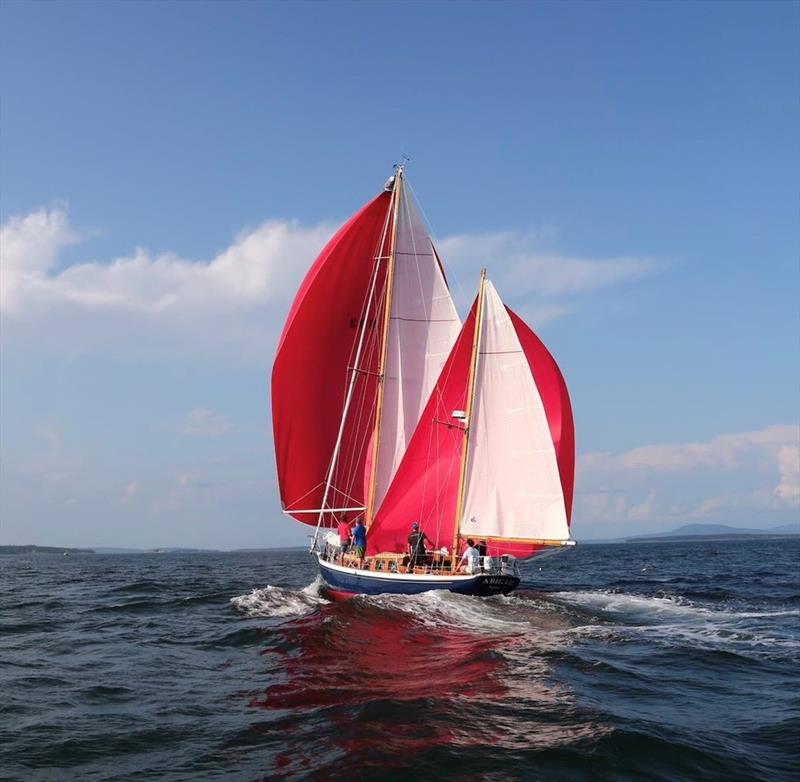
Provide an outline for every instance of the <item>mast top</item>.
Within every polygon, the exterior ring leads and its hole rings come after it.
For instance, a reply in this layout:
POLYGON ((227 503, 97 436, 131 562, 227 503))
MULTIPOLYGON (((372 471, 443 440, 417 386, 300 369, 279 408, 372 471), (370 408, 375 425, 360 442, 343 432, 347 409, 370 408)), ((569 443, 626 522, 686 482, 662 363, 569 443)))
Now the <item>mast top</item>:
POLYGON ((394 190, 397 180, 403 176, 405 167, 408 162, 410 162, 411 158, 405 154, 403 154, 399 163, 392 164, 394 172, 387 180, 384 186, 384 191, 391 192, 394 190))

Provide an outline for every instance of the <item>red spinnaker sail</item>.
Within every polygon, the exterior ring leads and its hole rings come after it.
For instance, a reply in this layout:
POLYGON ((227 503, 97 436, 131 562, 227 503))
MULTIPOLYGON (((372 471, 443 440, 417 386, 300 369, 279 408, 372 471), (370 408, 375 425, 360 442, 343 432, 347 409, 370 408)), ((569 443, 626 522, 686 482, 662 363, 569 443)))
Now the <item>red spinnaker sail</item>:
POLYGON ((575 437, 573 416, 567 387, 561 372, 554 358, 533 331, 510 308, 506 307, 528 362, 544 406, 556 455, 564 500, 567 522, 570 522, 573 499, 575 462, 575 437))
MULTIPOLYGON (((301 522, 316 525, 317 515, 298 511, 312 511, 322 506, 325 481, 337 436, 362 319, 367 318, 366 348, 360 363, 362 371, 352 404, 353 410, 372 410, 375 396, 376 349, 381 324, 374 310, 363 313, 377 255, 385 252, 379 245, 384 235, 391 195, 385 191, 354 215, 327 244, 307 274, 295 298, 279 343, 272 371, 272 416, 279 487, 283 508, 301 522)), ((363 476, 368 434, 373 424, 373 414, 349 415, 326 506, 337 508, 364 504, 363 476)), ((378 279, 377 292, 382 290, 383 280, 378 279)))
POLYGON ((411 523, 416 521, 436 547, 452 547, 464 435, 459 421, 451 416, 454 411, 465 409, 475 321, 475 303, 440 375, 389 489, 369 529, 367 549, 370 555, 385 551, 405 552, 411 523))

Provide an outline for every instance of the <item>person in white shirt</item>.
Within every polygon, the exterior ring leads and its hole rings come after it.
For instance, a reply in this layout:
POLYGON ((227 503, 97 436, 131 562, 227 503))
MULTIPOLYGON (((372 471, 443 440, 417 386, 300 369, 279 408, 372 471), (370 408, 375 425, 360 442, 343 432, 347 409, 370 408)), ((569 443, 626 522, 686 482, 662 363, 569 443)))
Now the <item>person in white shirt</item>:
POLYGON ((468 538, 467 543, 467 547, 462 556, 459 566, 459 571, 472 575, 480 572, 480 558, 479 553, 475 545, 474 540, 468 538))

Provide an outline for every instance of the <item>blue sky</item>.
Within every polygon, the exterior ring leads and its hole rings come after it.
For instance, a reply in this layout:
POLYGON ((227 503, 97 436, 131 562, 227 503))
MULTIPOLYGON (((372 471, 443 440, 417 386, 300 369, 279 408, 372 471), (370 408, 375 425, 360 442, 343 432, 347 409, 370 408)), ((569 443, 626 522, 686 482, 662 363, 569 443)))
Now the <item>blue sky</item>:
POLYGON ((579 455, 574 532, 579 539, 652 531, 700 521, 768 527, 798 519, 800 336, 799 6, 795 3, 16 3, 0 4, 0 217, 2 223, 1 536, 2 543, 236 547, 302 543, 306 531, 278 514, 268 408, 268 380, 275 340, 298 279, 335 226, 374 195, 403 151, 412 157, 408 175, 438 239, 460 301, 470 298, 480 265, 487 265, 502 296, 530 320, 560 362, 574 399, 579 455))

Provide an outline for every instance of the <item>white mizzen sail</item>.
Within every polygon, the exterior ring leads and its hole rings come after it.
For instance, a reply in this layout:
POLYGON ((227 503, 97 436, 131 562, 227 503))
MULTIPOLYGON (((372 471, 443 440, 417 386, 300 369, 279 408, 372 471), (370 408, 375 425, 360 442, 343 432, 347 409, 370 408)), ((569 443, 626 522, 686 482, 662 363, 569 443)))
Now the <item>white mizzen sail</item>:
POLYGON ((565 540, 570 537, 556 455, 543 403, 511 319, 491 282, 486 281, 482 322, 475 378, 474 393, 460 531, 461 536, 490 538, 565 540))
POLYGON ((444 364, 461 329, 461 323, 431 241, 413 198, 404 182, 398 177, 399 196, 393 270, 393 279, 387 340, 380 428, 375 475, 373 509, 379 507, 393 478, 444 364))

